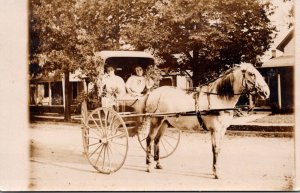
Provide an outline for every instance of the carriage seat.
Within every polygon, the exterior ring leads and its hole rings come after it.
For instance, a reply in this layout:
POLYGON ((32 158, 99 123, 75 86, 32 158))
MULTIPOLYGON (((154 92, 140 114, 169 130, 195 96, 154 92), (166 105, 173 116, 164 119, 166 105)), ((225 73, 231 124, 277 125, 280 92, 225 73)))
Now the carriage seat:
POLYGON ((140 96, 133 96, 127 93, 123 96, 118 98, 110 97, 102 97, 101 99, 101 103, 102 107, 106 107, 108 108, 113 107, 119 112, 142 112, 143 107, 145 102, 145 100, 148 95, 149 94, 145 94, 140 96))

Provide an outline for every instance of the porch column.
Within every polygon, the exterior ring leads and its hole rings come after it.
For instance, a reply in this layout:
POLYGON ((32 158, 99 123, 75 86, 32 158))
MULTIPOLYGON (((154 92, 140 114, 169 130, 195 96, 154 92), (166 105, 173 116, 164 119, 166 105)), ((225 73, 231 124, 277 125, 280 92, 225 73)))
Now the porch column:
POLYGON ((49 106, 52 106, 52 93, 51 86, 51 82, 48 82, 48 86, 49 96, 49 106))
POLYGON ((65 90, 64 77, 62 79, 62 90, 63 102, 63 106, 65 110, 65 90))
POLYGON ((39 84, 35 83, 35 105, 38 105, 38 85, 39 84))
POLYGON ((84 93, 88 94, 86 93, 88 93, 88 89, 86 81, 86 79, 83 79, 83 85, 84 93))
POLYGON ((278 107, 280 111, 282 107, 281 90, 281 80, 279 72, 277 76, 278 82, 278 107))

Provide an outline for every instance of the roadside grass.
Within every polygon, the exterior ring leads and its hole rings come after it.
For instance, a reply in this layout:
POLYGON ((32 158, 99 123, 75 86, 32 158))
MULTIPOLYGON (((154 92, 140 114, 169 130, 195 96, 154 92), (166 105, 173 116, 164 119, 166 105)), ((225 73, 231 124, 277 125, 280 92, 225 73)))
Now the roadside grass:
POLYGON ((293 114, 272 114, 255 120, 252 122, 261 123, 275 123, 273 124, 280 123, 287 123, 294 124, 295 122, 295 115, 293 114))

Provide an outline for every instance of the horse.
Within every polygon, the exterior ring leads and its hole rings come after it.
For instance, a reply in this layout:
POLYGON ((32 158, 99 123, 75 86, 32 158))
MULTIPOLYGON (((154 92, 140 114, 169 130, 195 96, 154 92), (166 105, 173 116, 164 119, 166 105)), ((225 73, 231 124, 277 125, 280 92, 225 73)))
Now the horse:
POLYGON ((270 90, 263 77, 253 65, 248 63, 244 63, 228 70, 217 79, 207 85, 199 86, 196 95, 190 94, 178 88, 165 86, 157 88, 150 93, 146 101, 145 110, 148 113, 166 113, 166 116, 160 117, 156 116, 150 117, 150 130, 146 139, 147 147, 146 156, 147 172, 151 172, 151 150, 154 140, 154 159, 157 163, 155 169, 162 169, 162 165, 160 164, 159 149, 159 145, 160 139, 163 135, 166 128, 170 125, 181 130, 199 127, 199 123, 202 123, 202 128, 207 129, 211 134, 211 138, 213 157, 213 174, 215 179, 219 178, 218 158, 221 150, 221 146, 226 130, 230 125, 233 118, 233 110, 241 94, 257 95, 263 99, 267 99, 270 94, 270 90), (180 112, 189 112, 192 111, 198 112, 196 116, 167 116, 167 113, 180 112), (204 114, 200 113, 202 112, 207 112, 204 114))

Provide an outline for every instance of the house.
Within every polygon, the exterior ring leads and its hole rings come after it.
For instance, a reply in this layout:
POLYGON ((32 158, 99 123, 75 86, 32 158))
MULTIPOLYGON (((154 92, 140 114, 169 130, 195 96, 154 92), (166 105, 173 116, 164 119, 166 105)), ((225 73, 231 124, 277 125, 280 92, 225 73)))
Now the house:
MULTIPOLYGON (((48 112, 53 113, 63 113, 65 105, 65 90, 64 81, 63 77, 59 76, 49 73, 48 76, 43 76, 36 78, 31 78, 29 85, 29 91, 30 93, 29 98, 29 102, 30 112, 33 114, 48 112)), ((73 73, 75 74, 70 74, 71 96, 71 109, 73 112, 77 105, 76 100, 80 93, 87 89, 84 80, 79 79, 76 75, 78 73, 73 73)))
POLYGON ((270 88, 271 93, 269 100, 255 100, 255 106, 263 108, 265 107, 269 108, 274 112, 293 112, 294 108, 294 83, 295 47, 294 29, 291 29, 287 35, 279 44, 276 48, 276 50, 272 50, 272 58, 262 64, 258 69, 264 77, 270 88), (282 55, 278 56, 281 51, 282 55))

